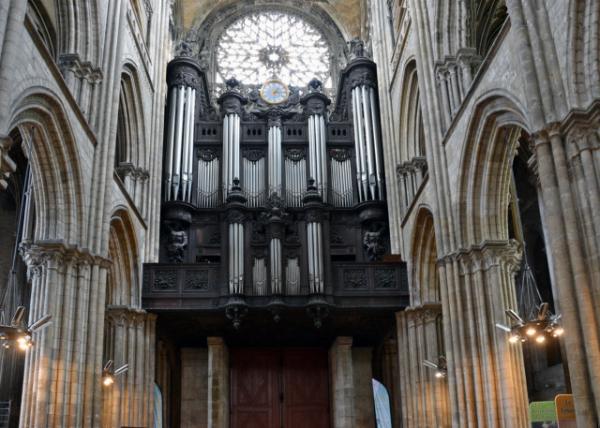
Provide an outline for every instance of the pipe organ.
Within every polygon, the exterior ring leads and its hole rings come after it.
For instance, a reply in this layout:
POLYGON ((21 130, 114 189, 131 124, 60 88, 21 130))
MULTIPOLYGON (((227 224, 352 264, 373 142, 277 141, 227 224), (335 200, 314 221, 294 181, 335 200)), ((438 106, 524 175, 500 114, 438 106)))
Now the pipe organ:
POLYGON ((274 311, 290 299, 302 299, 312 315, 325 313, 314 305, 332 305, 336 296, 401 295, 405 275, 404 264, 387 262, 388 238, 375 65, 370 59, 359 55, 343 70, 334 106, 317 79, 309 82, 306 88, 287 87, 287 97, 276 103, 263 97, 261 88, 247 86, 233 79, 227 81, 218 99, 212 102, 204 72, 192 57, 177 57, 168 66, 169 97, 166 116, 165 157, 163 174, 164 198, 162 209, 160 263, 145 265, 144 293, 166 299, 174 289, 181 305, 195 304, 222 305, 230 318, 239 320, 252 298, 274 311), (184 296, 194 296, 189 304, 184 296))

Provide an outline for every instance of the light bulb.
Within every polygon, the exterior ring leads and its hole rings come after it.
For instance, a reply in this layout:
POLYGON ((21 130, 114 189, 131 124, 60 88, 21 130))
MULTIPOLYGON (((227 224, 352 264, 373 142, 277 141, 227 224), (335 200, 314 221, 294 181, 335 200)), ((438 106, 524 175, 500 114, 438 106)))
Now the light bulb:
POLYGON ((529 327, 526 331, 526 334, 529 336, 534 336, 536 334, 537 330, 533 327, 529 327))
POLYGON ((23 335, 25 336, 20 336, 17 340, 18 348, 24 351, 28 350, 32 345, 31 337, 28 335, 23 335))
POLYGON ((514 334, 509 337, 509 342, 512 343, 517 343, 519 341, 520 337, 518 335, 514 334))
POLYGON ((103 376, 103 385, 106 386, 110 386, 114 383, 114 379, 112 375, 108 374, 108 375, 103 376))
POLYGON ((444 373, 441 371, 436 371, 435 375, 437 379, 438 378, 439 380, 439 378, 443 378, 444 377, 444 373))
POLYGON ((557 327, 554 331, 554 335, 556 336, 560 336, 564 334, 564 329, 561 327, 557 327))
POLYGON ((537 339, 535 339, 537 343, 544 343, 546 339, 545 337, 546 336, 540 335, 535 338, 537 339))

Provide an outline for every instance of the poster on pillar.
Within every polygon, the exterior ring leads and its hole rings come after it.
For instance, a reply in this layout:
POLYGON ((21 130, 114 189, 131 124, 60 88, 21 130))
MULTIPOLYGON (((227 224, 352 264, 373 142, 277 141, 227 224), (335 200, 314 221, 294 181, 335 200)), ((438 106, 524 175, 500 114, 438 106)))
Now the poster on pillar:
POLYGON ((557 428, 556 407, 554 401, 542 401, 538 402, 533 402, 529 405, 530 413, 531 428, 557 428))
POLYGON ((574 403, 572 394, 560 394, 555 397, 555 404, 557 416, 558 428, 576 428, 576 417, 574 403))

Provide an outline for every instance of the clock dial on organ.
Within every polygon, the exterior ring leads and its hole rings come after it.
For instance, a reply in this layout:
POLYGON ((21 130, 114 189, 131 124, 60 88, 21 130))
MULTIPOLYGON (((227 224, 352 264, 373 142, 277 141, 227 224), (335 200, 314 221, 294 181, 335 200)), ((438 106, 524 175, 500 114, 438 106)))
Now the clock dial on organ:
POLYGON ((266 82, 262 87, 260 91, 261 98, 266 102, 270 104, 279 104, 284 102, 288 100, 289 95, 289 91, 286 85, 282 82, 278 80, 273 79, 266 82))

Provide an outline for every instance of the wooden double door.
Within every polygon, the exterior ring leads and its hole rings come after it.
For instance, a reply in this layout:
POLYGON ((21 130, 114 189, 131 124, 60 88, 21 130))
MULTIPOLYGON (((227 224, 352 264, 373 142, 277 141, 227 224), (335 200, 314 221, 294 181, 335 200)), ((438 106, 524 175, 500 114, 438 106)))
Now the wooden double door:
POLYGON ((231 372, 231 428, 326 428, 330 427, 329 406, 329 393, 328 356, 326 351, 318 348, 294 348, 272 349, 245 348, 230 350, 231 372))

